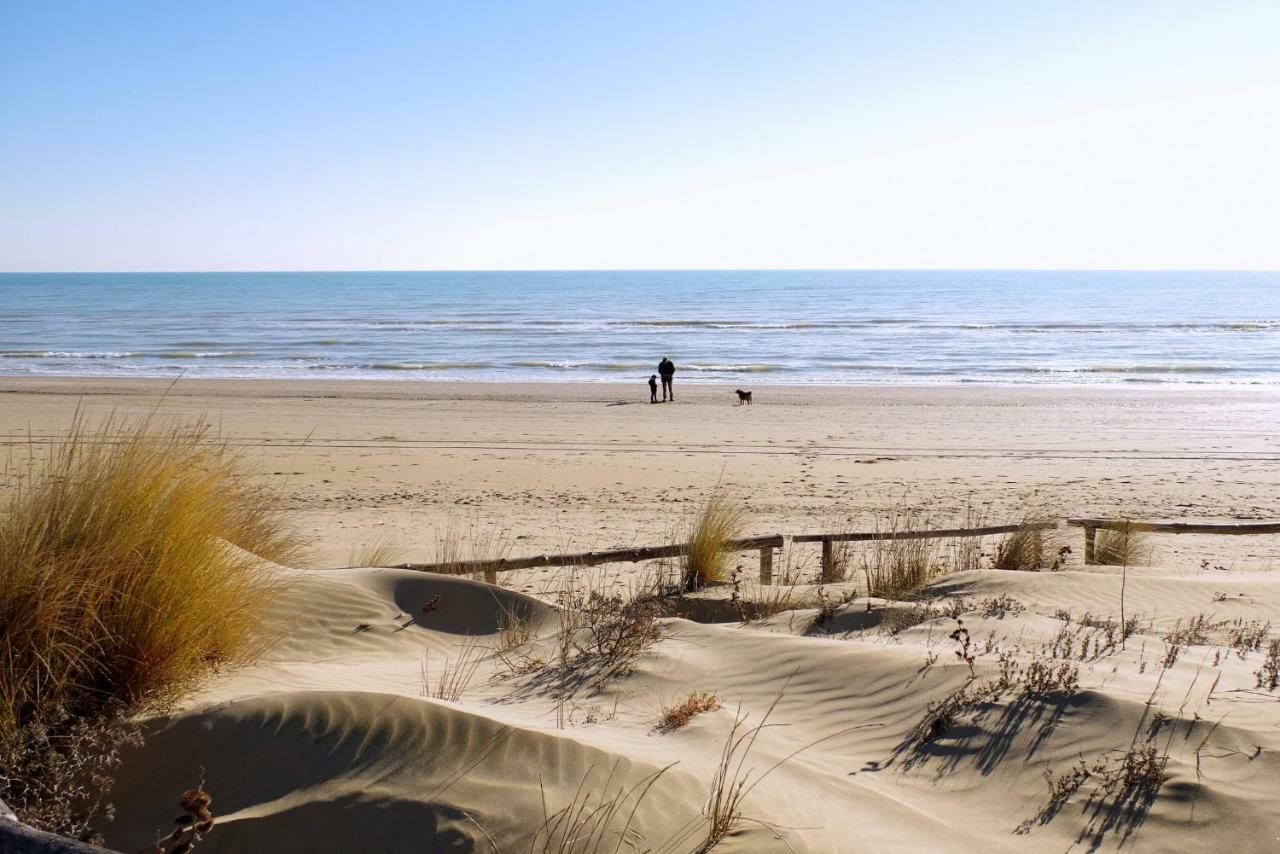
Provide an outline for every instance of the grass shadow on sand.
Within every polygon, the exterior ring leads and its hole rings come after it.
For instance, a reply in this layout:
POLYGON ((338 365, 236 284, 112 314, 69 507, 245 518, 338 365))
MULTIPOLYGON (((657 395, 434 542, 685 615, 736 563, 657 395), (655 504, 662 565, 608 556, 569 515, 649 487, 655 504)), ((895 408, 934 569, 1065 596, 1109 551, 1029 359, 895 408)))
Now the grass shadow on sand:
POLYGON ((1034 697, 1025 693, 1008 703, 996 701, 982 702, 959 714, 956 720, 935 734, 924 737, 914 730, 895 748, 886 766, 899 761, 907 772, 937 760, 936 777, 941 778, 957 771, 964 762, 971 762, 983 776, 990 776, 1007 757, 1023 732, 1032 729, 1034 734, 1023 758, 1029 760, 1052 734, 1068 710, 1081 704, 1081 697, 1053 694, 1034 697))
MULTIPOLYGON (((937 782, 969 766, 988 778, 1010 758, 1024 764, 1030 761, 1069 714, 1090 704, 1089 693, 1019 693, 1010 701, 1002 701, 998 691, 1016 689, 988 687, 970 682, 942 700, 961 698, 945 715, 929 717, 905 736, 885 763, 875 765, 877 771, 899 762, 904 773, 932 764, 937 782)), ((1145 822, 1164 781, 1163 756, 1154 746, 1155 731, 1144 734, 1142 721, 1127 752, 1119 750, 1101 756, 1088 766, 1082 758, 1080 767, 1055 778, 1048 776, 1049 796, 1046 804, 1031 818, 1021 823, 1014 832, 1022 836, 1050 823, 1070 804, 1072 796, 1087 782, 1091 787, 1080 808, 1085 821, 1075 840, 1094 852, 1110 842, 1123 846, 1145 822)))

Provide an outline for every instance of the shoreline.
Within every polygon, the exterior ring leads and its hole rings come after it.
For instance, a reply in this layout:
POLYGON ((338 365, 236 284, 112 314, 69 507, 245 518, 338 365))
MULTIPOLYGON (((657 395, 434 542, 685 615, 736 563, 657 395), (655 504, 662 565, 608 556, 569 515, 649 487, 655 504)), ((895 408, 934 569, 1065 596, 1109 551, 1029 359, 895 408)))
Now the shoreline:
MULTIPOLYGON (((32 376, 0 375, 0 393, 61 394, 133 394, 169 390, 174 395, 227 391, 240 396, 251 389, 273 395, 288 394, 292 387, 310 397, 318 388, 329 394, 346 389, 366 398, 374 389, 393 399, 412 395, 445 400, 451 391, 461 397, 527 398, 530 388, 545 392, 548 399, 560 399, 564 390, 631 390, 638 399, 648 392, 643 377, 630 381, 608 380, 497 380, 491 381, 402 378, 264 377, 129 377, 84 375, 32 376)), ((888 392, 943 395, 992 391, 1014 395, 1127 394, 1143 396, 1198 393, 1273 396, 1280 400, 1280 383, 1209 383, 1126 380, 1106 383, 1023 383, 990 381, 920 382, 837 382, 763 383, 755 387, 768 393, 779 392, 788 398, 810 394, 817 396, 840 394, 852 396, 888 392)), ((741 382, 725 380, 683 379, 677 373, 677 387, 689 389, 689 396, 701 397, 714 393, 723 394, 741 382)))

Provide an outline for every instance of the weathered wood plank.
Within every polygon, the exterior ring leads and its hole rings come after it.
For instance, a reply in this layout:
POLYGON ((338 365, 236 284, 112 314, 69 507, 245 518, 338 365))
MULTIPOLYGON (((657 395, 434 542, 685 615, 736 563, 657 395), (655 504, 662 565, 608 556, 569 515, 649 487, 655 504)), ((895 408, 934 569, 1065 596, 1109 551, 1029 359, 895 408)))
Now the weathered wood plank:
POLYGON ((1280 523, 1275 522, 1257 523, 1181 523, 1142 522, 1119 519, 1067 519, 1068 525, 1090 529, 1125 530, 1155 533, 1237 535, 1271 534, 1280 533, 1280 523))
POLYGON ((949 537, 972 537, 1016 532, 1021 529, 1043 530, 1057 528, 1058 522, 1044 522, 1027 525, 1019 524, 967 528, 885 532, 864 532, 796 535, 791 538, 793 543, 810 542, 840 542, 891 540, 907 540, 949 537))
POLYGON ((825 539, 821 541, 822 552, 821 561, 821 580, 824 582, 834 581, 835 571, 835 563, 833 541, 829 539, 825 539))
POLYGON ((771 545, 760 549, 760 557, 759 580, 760 584, 772 584, 773 576, 773 555, 774 549, 771 545))
MULTIPOLYGON (((635 562, 681 556, 687 549, 687 544, 670 544, 672 545, 572 554, 541 555, 527 557, 445 563, 410 563, 398 564, 394 568, 434 572, 444 574, 468 574, 474 572, 483 572, 487 575, 520 569, 561 566, 581 566, 586 567, 610 563, 635 562)), ((781 548, 785 539, 781 535, 766 536, 732 541, 726 544, 726 551, 751 551, 766 548, 781 548)))

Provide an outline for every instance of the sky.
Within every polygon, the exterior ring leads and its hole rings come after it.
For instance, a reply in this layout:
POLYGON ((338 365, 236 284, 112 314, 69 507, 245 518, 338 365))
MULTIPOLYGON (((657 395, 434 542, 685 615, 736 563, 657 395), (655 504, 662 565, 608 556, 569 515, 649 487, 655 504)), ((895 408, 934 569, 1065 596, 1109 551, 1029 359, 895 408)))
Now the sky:
POLYGON ((1280 269, 1280 2, 1269 0, 1010 2, 448 2, 82 2, 0 0, 0 271, 805 268, 1280 269))

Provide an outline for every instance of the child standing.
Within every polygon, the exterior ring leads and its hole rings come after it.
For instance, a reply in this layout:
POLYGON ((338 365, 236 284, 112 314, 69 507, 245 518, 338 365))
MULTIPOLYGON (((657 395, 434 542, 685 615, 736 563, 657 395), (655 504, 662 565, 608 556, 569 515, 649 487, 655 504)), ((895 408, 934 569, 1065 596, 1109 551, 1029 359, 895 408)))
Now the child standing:
POLYGON ((657 395, 658 387, 658 377, 656 374, 649 377, 648 384, 650 389, 651 403, 658 403, 657 395))

